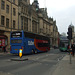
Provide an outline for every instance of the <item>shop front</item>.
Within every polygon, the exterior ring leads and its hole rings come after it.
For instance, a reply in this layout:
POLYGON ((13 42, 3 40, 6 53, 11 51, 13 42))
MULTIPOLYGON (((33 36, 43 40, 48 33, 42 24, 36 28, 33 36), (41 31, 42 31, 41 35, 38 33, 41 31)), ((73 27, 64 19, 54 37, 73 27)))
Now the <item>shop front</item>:
POLYGON ((7 37, 6 35, 0 35, 0 52, 4 51, 3 50, 3 47, 7 45, 7 40, 8 42, 7 37))

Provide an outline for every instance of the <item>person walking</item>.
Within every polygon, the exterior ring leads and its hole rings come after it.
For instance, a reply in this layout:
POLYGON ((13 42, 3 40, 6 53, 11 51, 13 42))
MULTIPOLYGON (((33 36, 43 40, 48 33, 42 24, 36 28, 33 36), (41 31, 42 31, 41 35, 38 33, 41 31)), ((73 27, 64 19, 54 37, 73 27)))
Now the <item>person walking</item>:
POLYGON ((67 50, 70 55, 70 45, 68 44, 67 46, 67 50))
POLYGON ((3 48, 4 50, 4 54, 6 51, 6 46, 4 46, 3 48))
POLYGON ((75 49, 75 45, 74 42, 71 46, 72 50, 72 55, 74 56, 75 49))

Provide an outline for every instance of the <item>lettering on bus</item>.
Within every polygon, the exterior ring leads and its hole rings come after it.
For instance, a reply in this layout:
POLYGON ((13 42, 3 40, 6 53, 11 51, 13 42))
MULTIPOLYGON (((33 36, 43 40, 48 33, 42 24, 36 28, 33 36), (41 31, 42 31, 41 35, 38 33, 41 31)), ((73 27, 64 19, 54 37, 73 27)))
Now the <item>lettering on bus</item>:
POLYGON ((48 41, 43 40, 43 43, 48 43, 48 41))
POLYGON ((28 45, 34 45, 34 42, 32 41, 28 41, 28 45))
POLYGON ((21 35, 21 33, 13 33, 15 34, 11 34, 14 35, 21 35))
POLYGON ((11 37, 15 38, 20 37, 22 37, 22 33, 20 32, 13 32, 11 35, 11 37))

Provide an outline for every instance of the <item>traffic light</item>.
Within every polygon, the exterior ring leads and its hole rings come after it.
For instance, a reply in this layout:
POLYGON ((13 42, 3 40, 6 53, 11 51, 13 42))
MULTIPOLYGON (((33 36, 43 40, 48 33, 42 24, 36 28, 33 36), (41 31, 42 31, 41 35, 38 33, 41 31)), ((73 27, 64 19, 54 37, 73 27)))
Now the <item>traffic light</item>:
POLYGON ((67 38, 70 40, 72 39, 72 28, 70 26, 68 29, 67 35, 68 34, 67 38))

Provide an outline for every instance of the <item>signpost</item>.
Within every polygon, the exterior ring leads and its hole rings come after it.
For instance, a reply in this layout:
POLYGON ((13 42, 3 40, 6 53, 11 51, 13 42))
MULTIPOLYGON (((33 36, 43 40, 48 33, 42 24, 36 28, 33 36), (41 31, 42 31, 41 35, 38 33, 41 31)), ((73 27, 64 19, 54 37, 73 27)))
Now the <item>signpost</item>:
POLYGON ((67 35, 68 34, 67 38, 69 39, 70 51, 69 49, 70 53, 70 65, 71 63, 71 45, 72 33, 72 28, 70 26, 68 29, 67 35))
POLYGON ((71 58, 71 39, 70 41, 70 51, 69 49, 70 53, 70 65, 72 63, 71 58))

